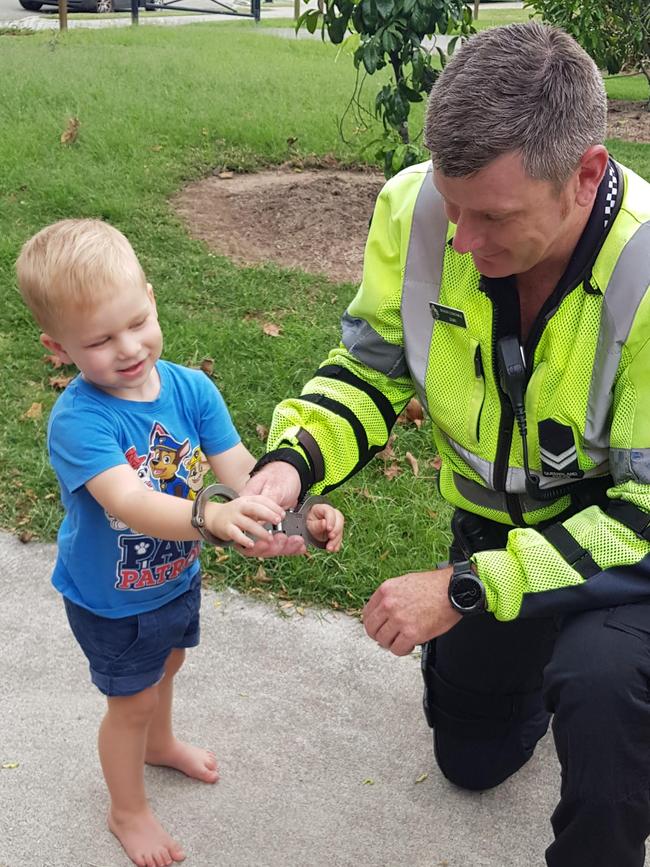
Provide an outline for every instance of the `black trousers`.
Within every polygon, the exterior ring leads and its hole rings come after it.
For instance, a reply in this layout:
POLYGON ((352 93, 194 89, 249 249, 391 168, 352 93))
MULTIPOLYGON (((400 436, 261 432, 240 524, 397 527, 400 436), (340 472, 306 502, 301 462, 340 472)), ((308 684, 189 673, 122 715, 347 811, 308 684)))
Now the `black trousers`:
MULTIPOLYGON (((561 798, 551 818, 555 840, 545 853, 548 867, 641 867, 645 860, 645 840, 650 834, 650 601, 575 614, 556 620, 545 619, 498 622, 489 614, 466 618, 445 635, 423 646, 424 709, 433 731, 435 757, 442 772, 452 782, 465 789, 482 790, 498 785, 528 761, 553 716, 553 735, 562 770, 561 798)), ((473 540, 471 521, 463 525, 466 513, 455 513, 451 557, 458 560, 480 547, 503 547, 507 528, 479 525, 473 540)))

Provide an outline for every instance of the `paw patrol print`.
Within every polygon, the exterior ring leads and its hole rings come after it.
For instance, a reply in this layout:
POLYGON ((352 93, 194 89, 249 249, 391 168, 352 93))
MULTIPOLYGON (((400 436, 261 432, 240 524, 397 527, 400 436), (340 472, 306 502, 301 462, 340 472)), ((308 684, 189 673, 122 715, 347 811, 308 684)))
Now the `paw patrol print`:
POLYGON ((145 555, 149 547, 149 543, 141 542, 135 545, 135 550, 138 555, 145 555))

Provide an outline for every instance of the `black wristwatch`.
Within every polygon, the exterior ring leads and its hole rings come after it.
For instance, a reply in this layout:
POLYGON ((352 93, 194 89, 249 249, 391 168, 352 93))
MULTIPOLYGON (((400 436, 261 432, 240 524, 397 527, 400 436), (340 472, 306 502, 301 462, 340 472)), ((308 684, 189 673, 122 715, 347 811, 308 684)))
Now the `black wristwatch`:
POLYGON ((486 610, 486 600, 485 587, 476 574, 472 565, 469 561, 460 561, 453 564, 453 570, 449 585, 449 599, 453 608, 464 616, 479 614, 486 610))

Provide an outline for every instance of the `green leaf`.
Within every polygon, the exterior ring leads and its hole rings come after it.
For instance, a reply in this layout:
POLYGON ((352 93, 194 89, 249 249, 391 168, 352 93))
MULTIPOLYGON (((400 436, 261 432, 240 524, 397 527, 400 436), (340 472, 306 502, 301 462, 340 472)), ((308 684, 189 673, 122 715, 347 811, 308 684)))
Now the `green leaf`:
POLYGON ((362 0, 360 6, 362 19, 366 32, 373 34, 376 32, 379 22, 376 8, 374 0, 362 0))
POLYGON ((361 47, 362 59, 365 69, 369 74, 373 74, 377 70, 379 61, 379 55, 376 47, 373 42, 369 42, 361 47))
POLYGON ((397 147, 393 152, 391 162, 391 168, 394 174, 398 172, 404 167, 404 160, 407 150, 407 145, 403 144, 397 147))
POLYGON ((381 45, 384 51, 388 53, 395 51, 399 48, 399 41, 395 35, 388 30, 384 30, 381 36, 381 45))
POLYGON ((360 35, 357 33, 350 33, 343 41, 340 46, 335 58, 336 63, 343 54, 354 55, 359 47, 360 41, 360 35))
POLYGON ((393 14, 395 10, 395 4, 394 0, 375 0, 375 5, 377 10, 379 14, 384 20, 389 18, 393 14))
POLYGON ((313 34, 318 26, 319 18, 321 13, 317 10, 311 10, 306 13, 304 17, 306 26, 309 33, 313 34))
POLYGON ((347 31, 348 17, 342 16, 343 17, 338 17, 327 23, 327 29, 330 39, 333 44, 340 44, 343 40, 347 31))

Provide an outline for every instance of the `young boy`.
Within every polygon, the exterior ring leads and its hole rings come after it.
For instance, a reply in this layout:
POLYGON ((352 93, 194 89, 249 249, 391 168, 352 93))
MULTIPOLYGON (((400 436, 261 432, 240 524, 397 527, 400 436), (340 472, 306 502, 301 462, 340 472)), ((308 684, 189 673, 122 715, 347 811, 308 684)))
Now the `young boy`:
MULTIPOLYGON (((166 765, 211 784, 218 780, 217 762, 212 752, 176 740, 172 730, 173 678, 184 662, 185 648, 198 645, 200 593, 199 534, 190 523, 197 484, 187 481, 201 448, 219 482, 241 491, 256 461, 241 442, 221 396, 204 373, 160 360, 162 340, 153 292, 127 239, 113 227, 96 220, 64 220, 43 229, 25 244, 17 262, 18 285, 42 332, 41 343, 65 364, 75 363, 80 373, 57 400, 48 423, 48 448, 66 513, 58 535, 58 556, 52 580, 62 594, 72 631, 88 659, 92 681, 107 697, 107 711, 99 729, 99 756, 111 799, 108 825, 137 867, 162 867, 184 859, 182 847, 166 833, 150 809, 144 791, 144 763, 166 765)), ((279 523, 285 512, 266 496, 247 496, 225 503, 208 502, 205 512, 206 529, 247 549, 266 534, 263 522, 279 523)), ((327 505, 313 509, 309 527, 333 552, 340 548, 343 526, 342 514, 327 505)))

